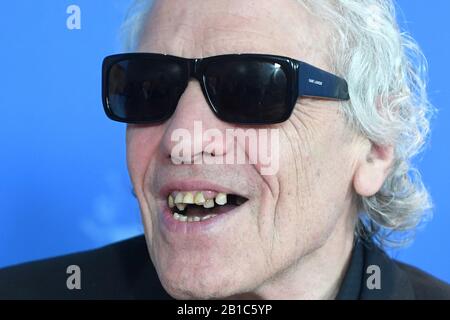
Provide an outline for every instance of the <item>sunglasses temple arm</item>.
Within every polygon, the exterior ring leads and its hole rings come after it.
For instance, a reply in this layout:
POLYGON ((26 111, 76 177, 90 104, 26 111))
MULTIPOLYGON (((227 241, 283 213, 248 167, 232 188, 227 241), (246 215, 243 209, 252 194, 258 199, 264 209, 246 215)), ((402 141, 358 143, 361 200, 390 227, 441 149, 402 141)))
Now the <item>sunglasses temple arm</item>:
POLYGON ((299 92, 299 97, 316 97, 327 98, 335 100, 350 100, 347 81, 337 76, 325 71, 303 62, 299 62, 298 74, 299 92))

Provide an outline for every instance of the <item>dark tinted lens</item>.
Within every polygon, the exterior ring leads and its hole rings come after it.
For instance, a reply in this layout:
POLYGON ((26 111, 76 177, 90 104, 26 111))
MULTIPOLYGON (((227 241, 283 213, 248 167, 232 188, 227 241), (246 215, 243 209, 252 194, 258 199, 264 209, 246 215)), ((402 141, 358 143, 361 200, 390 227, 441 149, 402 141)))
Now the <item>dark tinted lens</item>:
POLYGON ((281 65, 277 63, 265 61, 259 61, 239 59, 235 61, 221 62, 212 62, 205 71, 206 77, 205 82, 209 97, 216 109, 220 118, 225 121, 239 123, 274 123, 279 122, 284 119, 289 112, 288 93, 288 78, 286 73, 281 65))
POLYGON ((176 107, 179 98, 184 91, 187 84, 185 72, 182 65, 177 62, 163 59, 141 58, 132 58, 115 63, 110 69, 108 77, 108 99, 109 107, 114 116, 127 122, 152 122, 161 121, 171 116, 176 107))

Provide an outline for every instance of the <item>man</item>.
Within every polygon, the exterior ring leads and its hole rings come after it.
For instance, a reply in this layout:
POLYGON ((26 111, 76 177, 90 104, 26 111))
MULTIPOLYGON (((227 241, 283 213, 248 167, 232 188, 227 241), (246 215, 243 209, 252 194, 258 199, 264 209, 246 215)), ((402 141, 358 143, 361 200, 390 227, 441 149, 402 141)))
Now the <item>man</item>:
POLYGON ((15 267, 0 272, 0 297, 69 298, 176 298, 343 299, 449 299, 450 292, 448 285, 410 266, 391 260, 378 247, 389 243, 388 231, 411 231, 422 219, 429 206, 427 193, 419 181, 409 179, 409 160, 420 149, 427 134, 429 107, 418 65, 413 65, 407 54, 421 55, 414 43, 399 33, 391 1, 377 0, 320 1, 270 0, 249 1, 235 0, 158 0, 152 3, 139 0, 126 25, 136 53, 106 57, 103 66, 103 100, 106 113, 111 119, 127 123, 127 158, 129 172, 142 215, 146 235, 97 250, 15 267), (81 271, 81 290, 68 290, 66 267, 75 264, 81 271), (239 151, 246 161, 238 161, 239 151), (263 161, 263 154, 269 155, 269 161, 263 161))

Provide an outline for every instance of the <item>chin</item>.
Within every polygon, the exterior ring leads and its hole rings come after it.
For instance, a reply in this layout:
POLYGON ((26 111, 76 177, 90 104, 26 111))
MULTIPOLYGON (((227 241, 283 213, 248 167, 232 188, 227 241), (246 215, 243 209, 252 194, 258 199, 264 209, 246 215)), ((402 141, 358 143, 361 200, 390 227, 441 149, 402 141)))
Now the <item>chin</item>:
POLYGON ((228 297, 237 294, 240 289, 235 287, 232 282, 237 283, 233 280, 217 274, 206 271, 207 272, 200 273, 196 272, 198 278, 181 277, 178 275, 173 276, 164 274, 160 276, 161 283, 169 295, 176 299, 219 299, 228 297))
POLYGON ((178 253, 178 254, 159 256, 155 265, 160 281, 167 293, 176 299, 221 299, 247 291, 254 281, 248 273, 250 270, 243 268, 237 268, 236 264, 223 257, 217 257, 212 258, 213 255, 197 255, 192 253, 185 255, 178 253))

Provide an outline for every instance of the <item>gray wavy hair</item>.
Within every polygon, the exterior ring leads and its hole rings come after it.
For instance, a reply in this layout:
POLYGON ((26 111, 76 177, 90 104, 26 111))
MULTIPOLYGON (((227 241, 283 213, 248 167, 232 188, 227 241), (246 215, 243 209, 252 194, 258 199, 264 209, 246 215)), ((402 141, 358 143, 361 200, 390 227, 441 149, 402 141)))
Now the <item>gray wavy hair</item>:
MULTIPOLYGON (((348 80, 351 101, 342 103, 342 109, 350 126, 377 145, 394 145, 394 162, 390 173, 379 192, 372 197, 358 197, 359 220, 355 231, 365 238, 371 238, 381 246, 397 247, 408 243, 412 240, 417 226, 431 217, 431 203, 429 195, 423 184, 419 173, 412 165, 411 160, 422 150, 429 133, 429 120, 434 110, 428 99, 426 88, 427 72, 427 62, 419 47, 412 37, 401 31, 397 23, 395 6, 392 0, 296 0, 312 14, 329 24, 332 28, 329 51, 329 60, 333 72, 348 80)), ((153 0, 135 0, 128 12, 121 29, 125 49, 130 52, 137 48, 147 14, 153 4, 153 0)))

